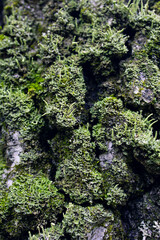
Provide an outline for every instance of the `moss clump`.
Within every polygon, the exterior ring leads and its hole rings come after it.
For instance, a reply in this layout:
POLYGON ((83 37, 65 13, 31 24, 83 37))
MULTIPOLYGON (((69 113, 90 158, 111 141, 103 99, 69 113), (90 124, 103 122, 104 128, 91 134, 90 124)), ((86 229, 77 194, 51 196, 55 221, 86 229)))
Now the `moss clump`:
POLYGON ((39 127, 43 125, 42 122, 41 117, 38 113, 34 106, 33 100, 26 94, 24 94, 21 90, 15 89, 11 89, 10 87, 9 91, 5 86, 3 88, 3 85, 0 91, 0 103, 1 107, 0 108, 0 112, 2 119, 5 119, 5 126, 15 130, 20 130, 20 128, 25 129, 27 128, 27 126, 33 130, 34 126, 39 123, 39 127))
POLYGON ((99 156, 100 160, 100 164, 102 169, 102 174, 104 183, 105 199, 107 204, 110 205, 115 208, 118 205, 122 205, 122 206, 126 204, 126 202, 133 193, 137 194, 142 192, 143 185, 144 184, 140 182, 140 180, 139 176, 134 173, 129 165, 124 155, 122 158, 122 154, 118 153, 119 152, 115 150, 111 160, 107 162, 107 156, 109 156, 107 152, 99 156), (106 162, 105 160, 102 164, 102 158, 105 158, 106 156, 106 162))
POLYGON ((124 111, 120 111, 122 106, 118 109, 114 102, 121 102, 113 98, 109 97, 95 104, 91 111, 94 119, 95 118, 99 119, 99 123, 93 127, 95 140, 97 139, 97 145, 101 147, 102 150, 106 149, 105 144, 106 140, 111 141, 117 146, 121 146, 125 155, 130 153, 128 152, 132 149, 135 159, 141 162, 147 169, 150 172, 159 173, 159 140, 157 140, 153 133, 152 125, 153 125, 152 121, 147 118, 145 118, 139 113, 133 112, 128 110, 124 111), (112 104, 108 105, 108 101, 112 99, 112 104), (101 137, 101 132, 104 134, 101 137))
POLYGON ((107 110, 109 118, 106 117, 105 112, 103 112, 104 106, 108 107, 108 98, 106 98, 105 101, 103 100, 96 104, 92 109, 93 117, 95 118, 97 113, 97 118, 99 119, 99 123, 94 126, 94 131, 95 140, 97 137, 97 144, 103 149, 102 145, 105 145, 105 141, 108 140, 112 141, 117 146, 121 146, 122 150, 124 146, 124 154, 126 155, 132 149, 135 158, 143 164, 145 165, 149 172, 159 173, 159 140, 157 140, 153 133, 152 125, 155 123, 147 118, 143 118, 142 114, 134 112, 128 110, 120 112, 117 108, 117 107, 112 104, 109 110, 107 110), (98 127, 100 130, 97 132, 101 133, 103 130, 103 138, 96 135, 98 127), (99 107, 96 111, 97 105, 99 107), (104 133, 106 128, 106 135, 104 133), (100 115, 101 111, 103 114, 100 115))
POLYGON ((104 183, 104 189, 107 203, 112 205, 121 204, 123 205, 132 192, 142 192, 143 183, 141 186, 139 177, 134 173, 128 164, 133 161, 136 164, 135 160, 141 162, 150 173, 158 174, 159 170, 159 142, 154 135, 152 127, 153 123, 148 118, 144 118, 142 114, 133 112, 128 110, 122 110, 122 101, 114 97, 108 97, 96 103, 91 110, 93 120, 99 122, 93 126, 93 134, 94 140, 99 151, 99 155, 100 165, 102 169, 102 175, 104 183), (112 198, 113 202, 110 201, 112 198))
POLYGON ((4 237, 7 233, 10 239, 14 239, 17 237, 27 233, 29 229, 34 231, 39 224, 43 226, 50 222, 56 223, 57 215, 62 212, 64 202, 64 198, 62 194, 59 194, 56 188, 49 179, 42 175, 35 176, 26 174, 15 178, 13 183, 5 194, 2 190, 1 192, 2 196, 1 207, 1 214, 2 219, 1 224, 1 231, 4 231, 4 237))
POLYGON ((102 195, 101 184, 102 186, 102 178, 100 173, 96 170, 96 166, 94 167, 95 164, 94 145, 91 141, 91 137, 88 127, 87 129, 85 126, 73 131, 73 135, 70 138, 63 140, 63 134, 58 136, 53 139, 50 143, 55 154, 55 161, 59 160, 58 168, 56 174, 56 186, 61 189, 67 194, 69 195, 70 199, 78 204, 88 202, 92 203, 94 199, 100 199, 102 195))
POLYGON ((94 121, 97 119, 98 119, 98 123, 97 124, 93 126, 93 134, 94 140, 96 144, 100 151, 100 152, 107 151, 107 147, 106 142, 107 140, 106 135, 110 134, 110 132, 105 130, 107 129, 105 128, 110 128, 115 124, 116 120, 121 118, 121 112, 123 108, 123 104, 121 100, 116 98, 116 97, 111 96, 105 98, 101 101, 97 101, 91 109, 92 121, 94 121))
POLYGON ((146 51, 150 59, 152 59, 153 62, 160 67, 160 63, 159 59, 160 55, 160 42, 158 37, 160 32, 160 26, 156 28, 154 28, 152 29, 148 38, 148 40, 145 47, 145 51, 146 51))
POLYGON ((42 60, 45 65, 48 65, 53 63, 53 60, 54 62, 56 58, 60 57, 60 48, 62 47, 63 43, 63 37, 59 36, 61 35, 54 34, 54 36, 51 30, 48 30, 47 33, 42 33, 42 40, 39 44, 39 51, 38 55, 42 60))
POLYGON ((52 125, 58 128, 73 128, 76 124, 80 122, 80 117, 84 104, 84 99, 86 91, 82 71, 82 69, 78 67, 76 63, 74 58, 67 59, 61 60, 56 61, 54 65, 51 65, 45 75, 43 85, 45 89, 43 93, 44 97, 43 98, 45 105, 44 115, 46 115, 52 125))
POLYGON ((129 8, 130 8, 131 12, 130 10, 129 23, 130 21, 129 25, 134 29, 137 31, 142 30, 143 28, 143 32, 145 30, 149 33, 152 28, 155 28, 159 26, 159 22, 160 18, 154 11, 150 11, 148 7, 148 2, 145 4, 141 3, 140 5, 138 1, 134 1, 136 2, 131 3, 129 8))
MULTIPOLYGON (((42 116, 39 112, 35 107, 33 100, 29 95, 18 89, 8 89, 3 85, 0 91, 0 113, 2 124, 3 132, 3 136, 6 145, 10 137, 12 140, 12 136, 17 130, 19 134, 19 141, 21 146, 23 150, 20 155, 20 163, 21 167, 25 167, 28 172, 29 165, 35 165, 39 162, 44 162, 48 164, 50 158, 48 153, 45 152, 44 148, 41 143, 39 135, 42 130, 44 126, 44 120, 42 116)), ((37 167, 39 168, 37 164, 37 167)), ((10 153, 10 148, 9 151, 10 153)))
POLYGON ((123 229, 117 217, 109 210, 105 210, 101 204, 93 206, 95 207, 90 207, 86 208, 69 203, 68 207, 67 205, 67 210, 64 216, 63 225, 66 232, 72 239, 81 239, 83 240, 88 239, 92 239, 92 237, 98 238, 100 236, 104 237, 104 239, 112 239, 112 237, 116 239, 123 239, 124 235, 123 229))
POLYGON ((152 173, 157 174, 159 173, 160 163, 159 155, 160 151, 160 141, 154 136, 152 126, 154 123, 153 121, 148 119, 148 116, 146 119, 141 116, 143 115, 129 111, 127 111, 123 113, 125 123, 122 125, 121 123, 117 124, 113 127, 113 133, 112 137, 113 141, 115 141, 117 145, 124 145, 126 149, 127 145, 128 146, 132 149, 135 159, 139 161, 145 166, 148 171, 152 173))
POLYGON ((68 207, 67 205, 67 210, 65 215, 64 216, 63 225, 65 229, 66 232, 71 236, 72 236, 72 239, 78 239, 76 238, 83 239, 88 239, 88 237, 87 235, 91 232, 94 227, 95 224, 102 225, 102 227, 106 220, 111 221, 114 219, 113 213, 110 211, 105 211, 102 205, 97 205, 93 207, 89 207, 86 209, 83 207, 75 205, 71 203, 69 203, 68 207))
MULTIPOLYGON (((117 115, 123 108, 123 104, 121 100, 116 98, 117 97, 112 96, 104 98, 102 101, 97 101, 91 109, 92 119, 98 118, 99 122, 102 124, 108 124, 111 118, 117 117, 117 115)), ((112 119, 111 121, 113 122, 112 119)))
POLYGON ((140 56, 137 52, 136 59, 132 59, 122 64, 122 72, 121 76, 122 82, 121 86, 122 91, 122 95, 124 99, 126 104, 129 104, 135 107, 137 107, 141 108, 144 106, 154 105, 158 99, 160 82, 159 81, 160 74, 159 70, 157 66, 153 64, 154 63, 145 56, 141 55, 140 56))
MULTIPOLYGON (((1 51, 0 56, 1 56, 0 63, 0 73, 1 81, 4 82, 7 87, 11 87, 9 86, 12 85, 16 87, 20 87, 26 90, 27 86, 26 85, 34 84, 38 84, 39 82, 37 79, 37 73, 41 79, 41 62, 34 61, 36 57, 37 51, 37 42, 36 27, 32 18, 24 17, 23 10, 12 6, 11 13, 8 17, 6 15, 6 21, 4 27, 1 32, 2 32, 0 40, 0 47, 1 51)), ((38 91, 42 89, 37 89, 37 85, 34 89, 38 91)))
POLYGON ((102 79, 107 77, 115 72, 114 59, 118 60, 119 59, 126 54, 128 50, 127 49, 125 45, 126 40, 127 42, 127 37, 122 34, 121 31, 118 31, 109 27, 104 26, 104 30, 102 26, 97 26, 97 28, 95 29, 90 29, 91 35, 86 44, 82 45, 82 47, 77 46, 77 51, 80 58, 80 60, 81 64, 86 65, 84 64, 89 64, 91 70, 95 76, 98 81, 101 81, 102 79), (107 32, 106 28, 108 28, 107 32))
POLYGON ((29 240, 39 240, 46 237, 57 240, 61 239, 65 239, 65 233, 67 236, 67 238, 74 239, 79 239, 83 240, 87 239, 91 240, 92 238, 97 239, 98 237, 102 237, 105 239, 125 239, 125 234, 122 225, 121 221, 118 215, 114 215, 112 211, 104 209, 102 205, 98 204, 93 207, 87 207, 87 208, 70 203, 66 206, 67 208, 63 218, 62 225, 55 224, 57 225, 51 224, 51 228, 44 229, 42 226, 42 231, 39 227, 39 234, 37 235, 30 236, 29 240))

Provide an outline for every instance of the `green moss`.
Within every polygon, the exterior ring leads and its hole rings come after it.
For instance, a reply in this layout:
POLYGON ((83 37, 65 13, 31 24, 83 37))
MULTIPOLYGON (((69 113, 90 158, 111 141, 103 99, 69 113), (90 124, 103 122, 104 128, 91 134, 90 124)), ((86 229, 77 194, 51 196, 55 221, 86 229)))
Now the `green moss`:
POLYGON ((12 10, 12 6, 8 5, 7 4, 4 8, 4 11, 5 15, 9 16, 10 14, 11 16, 12 10))
POLYGON ((135 4, 138 6, 131 5, 134 7, 135 11, 134 10, 132 15, 131 13, 129 17, 130 24, 136 31, 143 30, 141 29, 146 30, 147 34, 148 33, 154 28, 160 27, 159 26, 160 21, 160 16, 155 13, 154 11, 150 11, 148 8, 148 2, 147 2, 144 7, 142 2, 140 9, 139 6, 140 6, 138 2, 140 1, 135 1, 135 4), (138 11, 138 15, 137 13, 138 11), (139 9, 136 9, 137 8, 139 9))
POLYGON ((159 57, 160 55, 159 38, 158 35, 159 37, 160 30, 160 26, 159 26, 156 28, 151 29, 148 39, 145 46, 145 50, 147 53, 149 57, 150 58, 151 58, 154 63, 160 67, 159 57))
POLYGON ((160 1, 159 1, 157 2, 156 2, 152 8, 154 9, 157 14, 160 14, 160 1))
POLYGON ((18 43, 17 42, 13 42, 12 39, 4 34, 1 34, 0 37, 0 44, 1 56, 3 56, 4 52, 5 51, 6 51, 10 48, 15 47, 18 43))
POLYGON ((107 193, 105 195, 105 199, 107 203, 107 205, 111 205, 113 207, 117 207, 117 205, 125 205, 127 200, 127 195, 122 188, 121 189, 118 185, 115 185, 111 186, 111 187, 107 189, 107 193))
POLYGON ((4 27, 2 32, 7 35, 7 34, 11 36, 12 38, 17 37, 18 40, 24 41, 28 44, 34 39, 33 28, 31 26, 32 22, 25 17, 25 19, 22 18, 24 18, 21 11, 18 12, 18 15, 16 15, 16 11, 15 13, 13 8, 13 14, 6 18, 6 25, 4 27))
POLYGON ((62 194, 58 194, 57 190, 50 180, 48 179, 44 176, 39 176, 35 177, 31 175, 25 175, 27 176, 22 176, 16 179, 13 183, 10 189, 8 196, 10 203, 11 201, 11 205, 10 208, 13 204, 14 208, 14 211, 18 213, 20 212, 23 214, 38 214, 39 211, 42 211, 42 207, 46 208, 47 204, 50 209, 52 209, 53 208, 56 215, 55 209, 57 209, 56 211, 58 212, 58 208, 62 205, 64 199, 62 194), (44 202, 46 204, 43 206, 44 202))
MULTIPOLYGON (((49 153, 46 153, 39 140, 39 135, 44 125, 44 121, 42 116, 36 108, 35 109, 34 103, 30 96, 17 89, 11 89, 7 90, 7 87, 2 87, 0 93, 0 115, 2 119, 6 120, 2 122, 3 130, 3 135, 4 139, 8 139, 8 133, 11 138, 14 132, 18 130, 20 144, 23 145, 23 151, 20 157, 20 163, 21 167, 29 168, 29 165, 34 165, 38 162, 44 163, 48 162, 49 157, 49 153)), ((39 168, 39 164, 37 167, 39 168)))
POLYGON ((101 26, 97 26, 86 30, 92 33, 87 43, 82 46, 78 46, 77 49, 78 54, 80 58, 80 60, 82 64, 86 64, 86 63, 90 65, 94 75, 96 76, 98 81, 100 81, 102 77, 107 77, 112 73, 114 73, 114 65, 112 62, 112 58, 120 58, 126 54, 128 50, 127 49, 125 45, 126 40, 127 42, 127 37, 124 36, 121 32, 122 31, 116 31, 115 29, 111 29, 109 26, 107 27, 105 25, 103 30, 103 25, 101 26), (107 31, 106 30, 108 27, 107 31))
POLYGON ((30 78, 30 82, 29 82, 27 87, 28 89, 28 94, 31 96, 35 96, 33 95, 38 94, 42 92, 43 90, 42 84, 41 83, 45 80, 41 77, 41 73, 35 73, 34 70, 28 74, 28 78, 30 78))
POLYGON ((59 224, 57 224, 51 223, 51 227, 49 228, 45 228, 42 226, 38 227, 38 230, 39 234, 35 235, 31 235, 30 231, 29 234, 29 240, 37 240, 49 238, 48 239, 60 240, 64 235, 63 231, 64 231, 63 227, 59 224))
POLYGON ((36 40, 35 29, 32 25, 33 22, 27 18, 24 17, 21 11, 15 12, 14 8, 11 16, 6 17, 6 23, 3 28, 1 37, 0 46, 1 53, 0 68, 1 68, 0 73, 1 81, 4 81, 6 85, 10 86, 10 84, 17 86, 19 86, 27 82, 27 75, 30 75, 27 71, 31 72, 35 65, 37 66, 37 62, 36 64, 33 65, 33 56, 35 53, 35 51, 33 55, 33 49, 30 49, 30 47, 36 40))
POLYGON ((72 236, 72 239, 88 239, 87 235, 91 232, 94 227, 95 223, 100 224, 103 226, 104 223, 108 221, 108 222, 113 220, 115 218, 114 217, 111 211, 105 211, 102 205, 97 205, 93 207, 90 207, 86 208, 69 203, 68 207, 67 205, 67 210, 65 215, 64 216, 63 225, 65 229, 66 232, 71 236, 72 236))
POLYGON ((102 165, 103 176, 104 182, 104 191, 107 198, 108 195, 108 205, 109 204, 116 204, 116 198, 118 204, 124 204, 126 200, 134 190, 135 184, 137 185, 137 190, 140 191, 142 190, 139 184, 140 180, 132 171, 128 165, 126 157, 132 161, 136 160, 142 163, 148 171, 158 175, 159 169, 159 140, 154 136, 152 126, 155 122, 149 119, 149 117, 143 118, 142 114, 134 112, 127 110, 122 110, 123 106, 121 100, 117 99, 113 97, 108 97, 98 102, 92 107, 91 111, 93 119, 99 122, 93 126, 93 134, 94 140, 98 148, 102 154, 99 158, 105 161, 102 165), (108 150, 108 142, 112 143, 112 149, 108 150), (110 198, 114 201, 111 203, 109 200, 110 198), (113 190, 116 188, 118 190, 113 190), (118 200, 119 196, 121 198, 118 200), (129 184, 132 182, 133 184, 129 184))
POLYGON ((0 220, 1 226, 0 233, 2 230, 2 222, 5 221, 7 213, 8 213, 9 207, 8 191, 6 191, 4 184, 1 184, 0 195, 0 201, 1 199, 0 204, 0 213, 1 218, 0 220))
POLYGON ((131 104, 134 106, 138 106, 140 107, 152 104, 153 105, 154 105, 158 98, 159 92, 159 88, 160 84, 159 79, 160 73, 158 67, 155 65, 153 63, 148 57, 142 55, 138 52, 135 59, 129 60, 122 65, 121 84, 122 82, 121 88, 122 94, 125 100, 126 104, 131 104))
POLYGON ((133 150, 133 154, 136 160, 140 161, 146 168, 148 171, 155 174, 159 172, 160 164, 159 154, 160 150, 160 141, 156 139, 156 136, 154 136, 152 126, 154 123, 154 121, 147 118, 143 118, 141 114, 136 113, 129 111, 127 111, 123 113, 124 119, 123 125, 122 123, 116 124, 113 128, 112 140, 116 142, 117 145, 124 145, 124 147, 128 146, 132 148, 133 150))
POLYGON ((138 193, 142 191, 143 184, 141 183, 140 182, 139 176, 133 173, 132 169, 130 167, 127 163, 127 160, 124 156, 123 158, 117 153, 115 153, 116 157, 115 157, 109 162, 103 163, 102 173, 103 179, 103 183, 105 195, 105 199, 107 204, 110 205, 115 208, 118 205, 125 205, 126 202, 133 192, 138 193))
POLYGON ((93 207, 83 207, 75 205, 71 203, 69 203, 68 207, 67 205, 67 210, 64 216, 64 220, 62 221, 63 225, 64 228, 67 234, 73 239, 81 239, 83 240, 92 238, 90 237, 95 237, 95 238, 99 236, 99 231, 97 231, 100 227, 104 234, 102 237, 107 237, 105 238, 109 239, 113 236, 113 239, 123 239, 124 234, 122 226, 120 226, 120 222, 116 216, 109 210, 105 210, 102 205, 98 204, 93 207))
POLYGON ((1 136, 0 141, 0 181, 1 183, 3 179, 2 175, 3 177, 4 169, 6 168, 6 164, 5 151, 5 145, 4 140, 1 136))
POLYGON ((116 118, 118 114, 120 118, 120 113, 123 107, 123 104, 121 100, 116 98, 117 97, 110 96, 105 98, 101 101, 97 101, 91 109, 92 119, 98 119, 100 123, 105 124, 112 124, 112 120, 109 120, 114 117, 116 118))
POLYGON ((2 41, 5 37, 5 35, 4 34, 0 34, 0 41, 2 41))
POLYGON ((105 140, 106 132, 105 127, 103 127, 101 123, 96 124, 98 125, 93 126, 93 135, 95 142, 97 146, 100 151, 106 151, 107 149, 107 147, 105 143, 106 143, 106 138, 105 140))
POLYGON ((49 68, 45 75, 45 80, 42 86, 45 87, 44 92, 44 98, 45 106, 44 115, 46 115, 52 125, 61 128, 72 128, 80 121, 80 117, 84 104, 84 99, 86 91, 82 71, 82 69, 77 66, 76 62, 71 58, 66 59, 57 61, 49 68))
POLYGON ((28 87, 28 94, 31 96, 35 95, 35 93, 37 93, 43 90, 42 86, 38 83, 31 83, 28 87))
POLYGON ((1 191, 3 197, 2 198, 1 205, 3 217, 2 219, 1 230, 3 229, 9 236, 14 238, 21 235, 25 234, 29 230, 35 230, 39 224, 44 225, 50 222, 56 222, 56 217, 62 210, 64 202, 64 198, 62 194, 59 194, 56 188, 52 183, 52 182, 42 175, 35 176, 26 174, 21 176, 14 179, 13 183, 7 192, 7 194, 5 194, 1 191), (5 221, 3 220, 7 220, 7 224, 5 221))
POLYGON ((63 41, 63 37, 60 36, 56 34, 53 35, 52 31, 50 30, 48 30, 47 33, 42 33, 42 40, 39 44, 39 51, 38 55, 42 60, 44 64, 49 65, 47 64, 52 64, 54 60, 58 57, 60 57, 60 47, 62 47, 63 41))
POLYGON ((18 130, 23 129, 28 127, 32 128, 39 124, 38 123, 42 122, 40 114, 38 114, 37 110, 35 110, 34 104, 30 97, 26 94, 25 94, 20 90, 16 89, 12 90, 11 87, 8 91, 6 87, 2 87, 0 91, 0 103, 1 105, 0 109, 0 113, 3 118, 5 118, 5 125, 11 129, 18 130))
POLYGON ((88 202, 92 203, 94 199, 101 199, 102 195, 102 178, 100 173, 96 169, 96 165, 94 168, 95 162, 94 149, 94 145, 91 141, 90 131, 85 127, 80 127, 76 130, 73 131, 73 135, 70 138, 63 140, 63 134, 61 135, 58 134, 59 137, 54 138, 50 143, 52 147, 55 157, 55 161, 59 161, 58 168, 56 174, 56 186, 61 189, 67 194, 69 194, 71 200, 72 200, 78 204, 88 202))

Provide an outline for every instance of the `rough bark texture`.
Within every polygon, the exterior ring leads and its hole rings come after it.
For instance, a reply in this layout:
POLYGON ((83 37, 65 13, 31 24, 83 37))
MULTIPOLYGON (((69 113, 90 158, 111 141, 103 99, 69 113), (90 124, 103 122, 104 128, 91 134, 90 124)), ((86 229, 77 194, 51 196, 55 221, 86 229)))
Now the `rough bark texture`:
POLYGON ((45 0, 6 0, 0 2, 0 152, 0 240, 39 240, 43 239, 58 240, 119 240, 160 239, 160 192, 159 188, 160 172, 160 66, 160 2, 156 1, 144 2, 139 0, 131 2, 108 0, 45 0))

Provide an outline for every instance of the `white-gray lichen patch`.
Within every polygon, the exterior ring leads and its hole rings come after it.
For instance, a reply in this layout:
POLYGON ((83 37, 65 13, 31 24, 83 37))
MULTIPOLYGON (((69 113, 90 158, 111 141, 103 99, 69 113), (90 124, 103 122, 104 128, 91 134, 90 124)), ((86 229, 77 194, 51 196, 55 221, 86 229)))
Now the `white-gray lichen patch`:
MULTIPOLYGON (((14 170, 14 167, 20 163, 20 155, 23 151, 23 149, 21 145, 20 139, 20 135, 18 131, 14 131, 16 132, 9 132, 7 138, 6 156, 8 165, 9 165, 9 169, 5 169, 3 175, 2 174, 3 179, 4 179, 8 178, 6 183, 7 185, 7 187, 9 187, 11 186, 13 182, 11 178, 10 180, 8 177, 10 173, 14 170)), ((12 178, 12 176, 10 177, 12 178)))
POLYGON ((114 157, 114 151, 111 140, 110 142, 106 142, 106 144, 108 148, 108 152, 105 153, 100 155, 99 157, 100 163, 101 168, 103 169, 107 169, 112 163, 112 161, 114 157))

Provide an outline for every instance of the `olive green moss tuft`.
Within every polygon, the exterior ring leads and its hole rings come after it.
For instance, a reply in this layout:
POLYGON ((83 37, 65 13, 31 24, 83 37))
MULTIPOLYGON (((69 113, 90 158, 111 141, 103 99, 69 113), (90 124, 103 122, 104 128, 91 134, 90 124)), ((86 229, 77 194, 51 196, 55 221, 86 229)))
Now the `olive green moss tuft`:
POLYGON ((58 191, 51 181, 44 176, 40 175, 35 176, 26 174, 19 177, 15 178, 13 183, 11 187, 5 192, 1 189, 1 202, 0 206, 1 218, 1 231, 4 231, 4 235, 8 233, 10 237, 14 238, 24 233, 28 232, 28 230, 35 230, 38 225, 40 224, 44 226, 49 222, 56 222, 56 216, 61 213, 63 208, 64 199, 63 195, 58 193, 58 191), (8 214, 11 213, 11 215, 8 214))

